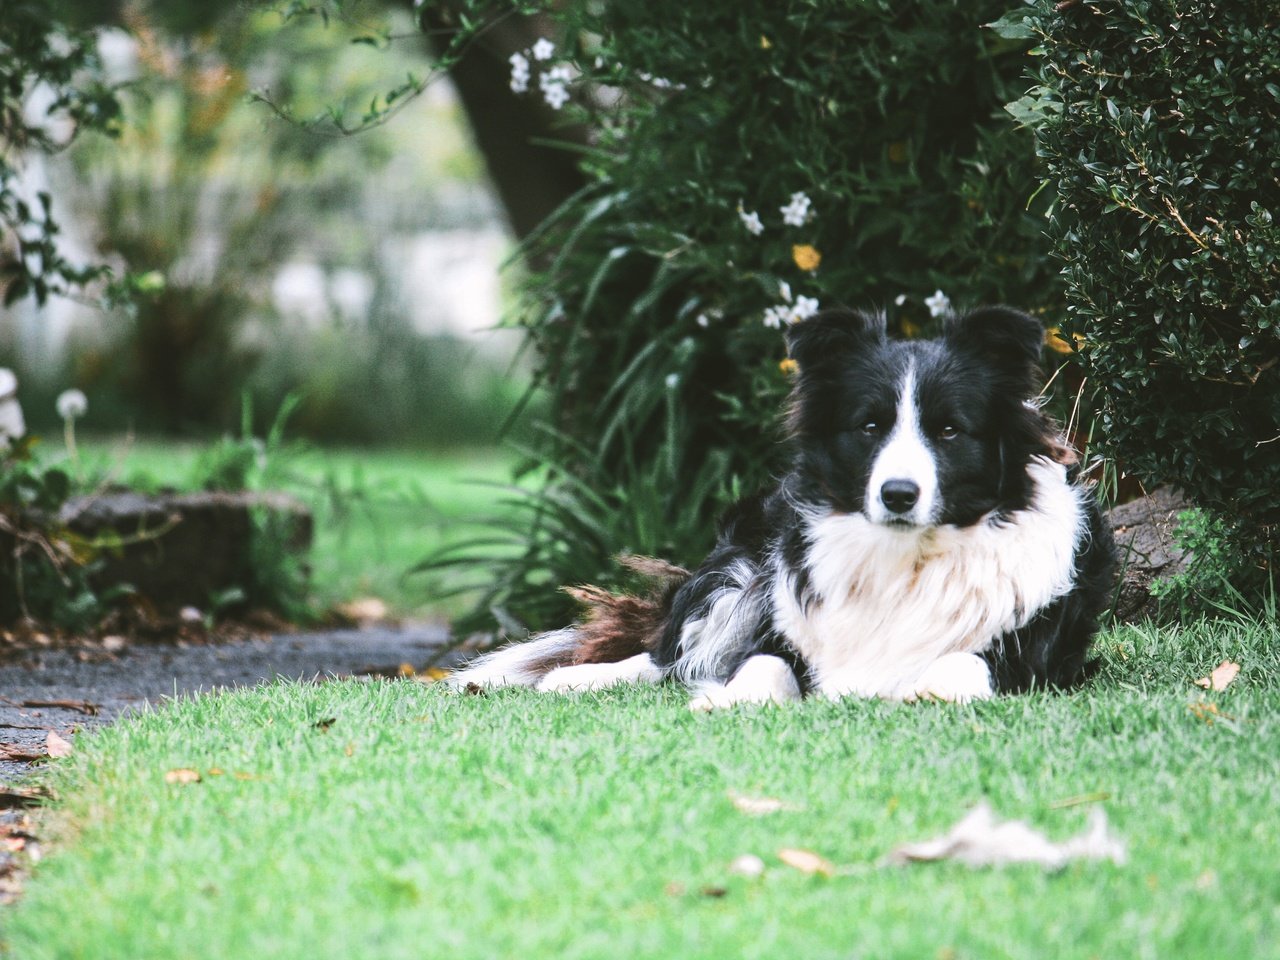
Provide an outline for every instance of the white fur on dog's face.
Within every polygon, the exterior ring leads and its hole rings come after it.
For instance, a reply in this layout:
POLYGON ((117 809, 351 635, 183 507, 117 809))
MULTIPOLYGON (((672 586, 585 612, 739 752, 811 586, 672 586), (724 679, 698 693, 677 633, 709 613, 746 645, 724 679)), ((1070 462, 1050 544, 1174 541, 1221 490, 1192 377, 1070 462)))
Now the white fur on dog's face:
POLYGON ((864 502, 868 519, 879 524, 922 526, 935 522, 938 512, 938 470, 933 451, 922 429, 914 363, 906 371, 900 386, 893 428, 874 458, 864 502), (894 512, 885 504, 882 494, 885 484, 894 480, 912 483, 918 488, 918 500, 908 512, 894 512))

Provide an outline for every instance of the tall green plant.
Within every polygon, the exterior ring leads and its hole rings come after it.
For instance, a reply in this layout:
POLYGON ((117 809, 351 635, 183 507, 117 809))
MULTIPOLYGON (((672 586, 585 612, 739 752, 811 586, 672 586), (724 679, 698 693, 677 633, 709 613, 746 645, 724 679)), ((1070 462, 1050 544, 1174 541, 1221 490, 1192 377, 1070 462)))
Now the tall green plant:
MULTIPOLYGON (((550 264, 529 282, 522 323, 539 351, 539 379, 551 396, 552 431, 537 456, 551 469, 540 506, 533 507, 515 584, 615 578, 600 558, 626 548, 692 564, 706 551, 716 518, 734 491, 758 488, 778 466, 777 413, 788 386, 780 328, 820 306, 884 307, 894 328, 910 333, 928 328, 945 309, 996 301, 1016 303, 1058 320, 1062 296, 1041 235, 1044 198, 1028 206, 1037 184, 1033 138, 1010 123, 1000 107, 1019 93, 1027 43, 983 30, 1005 4, 823 0, 807 3, 693 4, 671 0, 618 0, 609 4, 571 3, 561 6, 558 55, 572 60, 578 78, 567 82, 568 111, 594 125, 600 147, 583 159, 594 183, 562 208, 530 245, 531 261, 550 264), (587 563, 568 514, 575 510, 603 519, 606 528, 587 563), (678 450, 682 468, 658 478, 659 465, 678 450)), ((564 81, 535 56, 523 65, 534 91, 564 81)), ((567 614, 564 606, 532 610, 524 622, 541 626, 567 614)), ((493 607, 521 607, 505 585, 487 599, 493 607)))

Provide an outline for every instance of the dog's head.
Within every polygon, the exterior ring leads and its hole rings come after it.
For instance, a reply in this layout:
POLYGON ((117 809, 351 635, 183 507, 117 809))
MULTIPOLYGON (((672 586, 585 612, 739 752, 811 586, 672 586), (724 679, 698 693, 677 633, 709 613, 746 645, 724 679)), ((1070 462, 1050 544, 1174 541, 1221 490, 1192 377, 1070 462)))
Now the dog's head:
POLYGON ((888 340, 883 317, 843 312, 821 314, 798 323, 788 331, 788 348, 799 367, 789 417, 801 494, 844 513, 861 513, 874 523, 910 529, 943 524, 970 525, 993 511, 1024 507, 1031 493, 1026 468, 1032 456, 1053 454, 1054 430, 1029 402, 1035 393, 1043 329, 1032 317, 1007 307, 986 307, 953 319, 939 339, 915 341, 888 340))

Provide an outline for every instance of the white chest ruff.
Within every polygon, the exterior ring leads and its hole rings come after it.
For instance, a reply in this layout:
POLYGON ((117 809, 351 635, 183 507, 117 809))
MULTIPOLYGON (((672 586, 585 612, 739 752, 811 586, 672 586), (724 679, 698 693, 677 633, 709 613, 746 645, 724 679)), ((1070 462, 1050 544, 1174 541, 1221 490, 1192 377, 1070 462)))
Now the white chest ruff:
POLYGON ((776 577, 774 587, 775 624, 808 663, 818 690, 824 694, 895 698, 909 695, 926 667, 948 653, 982 653, 995 639, 1028 623, 1040 610, 1072 588, 1076 551, 1085 526, 1080 491, 1068 482, 1062 465, 1038 459, 1027 470, 1036 488, 1029 508, 998 524, 986 520, 967 528, 945 526, 903 531, 872 523, 863 516, 828 513, 808 518, 809 564, 813 597, 806 606, 797 600, 791 576, 776 577))

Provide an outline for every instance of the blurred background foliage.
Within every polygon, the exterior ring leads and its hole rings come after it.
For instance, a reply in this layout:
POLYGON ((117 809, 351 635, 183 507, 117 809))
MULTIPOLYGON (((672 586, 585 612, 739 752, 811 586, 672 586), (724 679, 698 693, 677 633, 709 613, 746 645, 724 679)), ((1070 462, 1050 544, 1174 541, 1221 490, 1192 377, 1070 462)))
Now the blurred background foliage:
POLYGON ((125 4, 102 20, 94 53, 102 83, 113 88, 118 111, 111 139, 86 135, 26 173, 55 197, 69 257, 108 264, 128 289, 98 309, 18 303, 0 335, 0 363, 17 369, 34 428, 52 424, 51 395, 73 383, 95 399, 89 429, 196 436, 234 427, 245 393, 265 422, 292 391, 302 398, 290 426, 301 435, 331 443, 425 444, 438 447, 491 445, 524 387, 508 374, 517 348, 512 338, 478 336, 497 324, 510 293, 495 277, 511 243, 456 99, 445 86, 426 87, 432 61, 408 11, 381 3, 349 3, 328 7, 294 4, 125 4), (353 137, 274 115, 250 94, 268 95, 296 117, 365 117, 389 86, 413 73, 426 91, 403 110, 398 121, 353 137), (372 34, 412 37, 410 44, 371 39, 372 34))
POLYGON ((473 539, 457 533, 420 566, 475 600, 459 628, 521 634, 572 615, 558 584, 625 585, 613 557, 633 551, 692 565, 705 553, 721 509, 780 470, 778 413, 789 384, 780 327, 820 305, 881 309, 902 336, 929 335, 948 310, 1007 301, 1043 319, 1050 403, 1081 447, 1098 438, 1112 462, 1101 476, 1183 483, 1217 513, 1188 540, 1232 577, 1227 477, 1248 476, 1249 571, 1269 573, 1274 542, 1270 405, 1276 385, 1274 299, 1265 284, 1220 284, 1228 261, 1270 285, 1274 139, 1220 137, 1274 111, 1275 85, 1245 65, 1274 49, 1275 27, 1262 0, 1240 5, 1227 28, 1212 0, 1194 6, 1220 56, 1155 52, 1133 73, 1118 23, 1145 44, 1184 16, 1166 0, 1054 4, 1046 0, 827 0, 694 4, 672 0, 405 0, 279 0, 269 3, 14 1, 0 25, 4 149, 0 157, 0 256, 8 305, 0 331, 0 363, 17 369, 33 426, 52 427, 52 395, 73 384, 93 398, 84 429, 202 439, 235 428, 242 408, 255 412, 241 439, 262 431, 295 393, 290 431, 326 444, 396 445, 430 452, 491 449, 505 426, 520 483, 467 502, 493 505, 492 524, 473 539), (1172 419, 1142 406, 1154 357, 1175 376, 1169 398, 1229 392, 1252 433, 1231 432, 1221 405, 1196 428, 1228 438, 1199 460, 1172 419), (1140 222, 1124 250, 1105 240, 1126 209, 1144 209, 1144 162, 1182 168, 1166 194, 1196 188, 1199 222, 1158 231, 1140 222), (1154 130, 1144 112, 1167 88, 1204 114, 1195 131, 1145 141, 1140 162, 1099 165, 1108 150, 1154 130), (1231 141, 1250 176, 1219 175, 1179 150, 1231 141), (1099 60, 1106 83, 1071 79, 1085 52, 1099 60), (1253 197, 1253 212, 1222 211, 1221 197, 1253 197), (1242 374, 1220 390, 1206 362, 1242 374), (1097 415, 1085 370, 1109 390, 1097 415), (1214 300, 1216 321, 1179 305, 1214 300), (1162 291, 1164 314, 1153 316, 1146 290, 1162 291), (478 335, 501 322, 508 339, 478 335))

